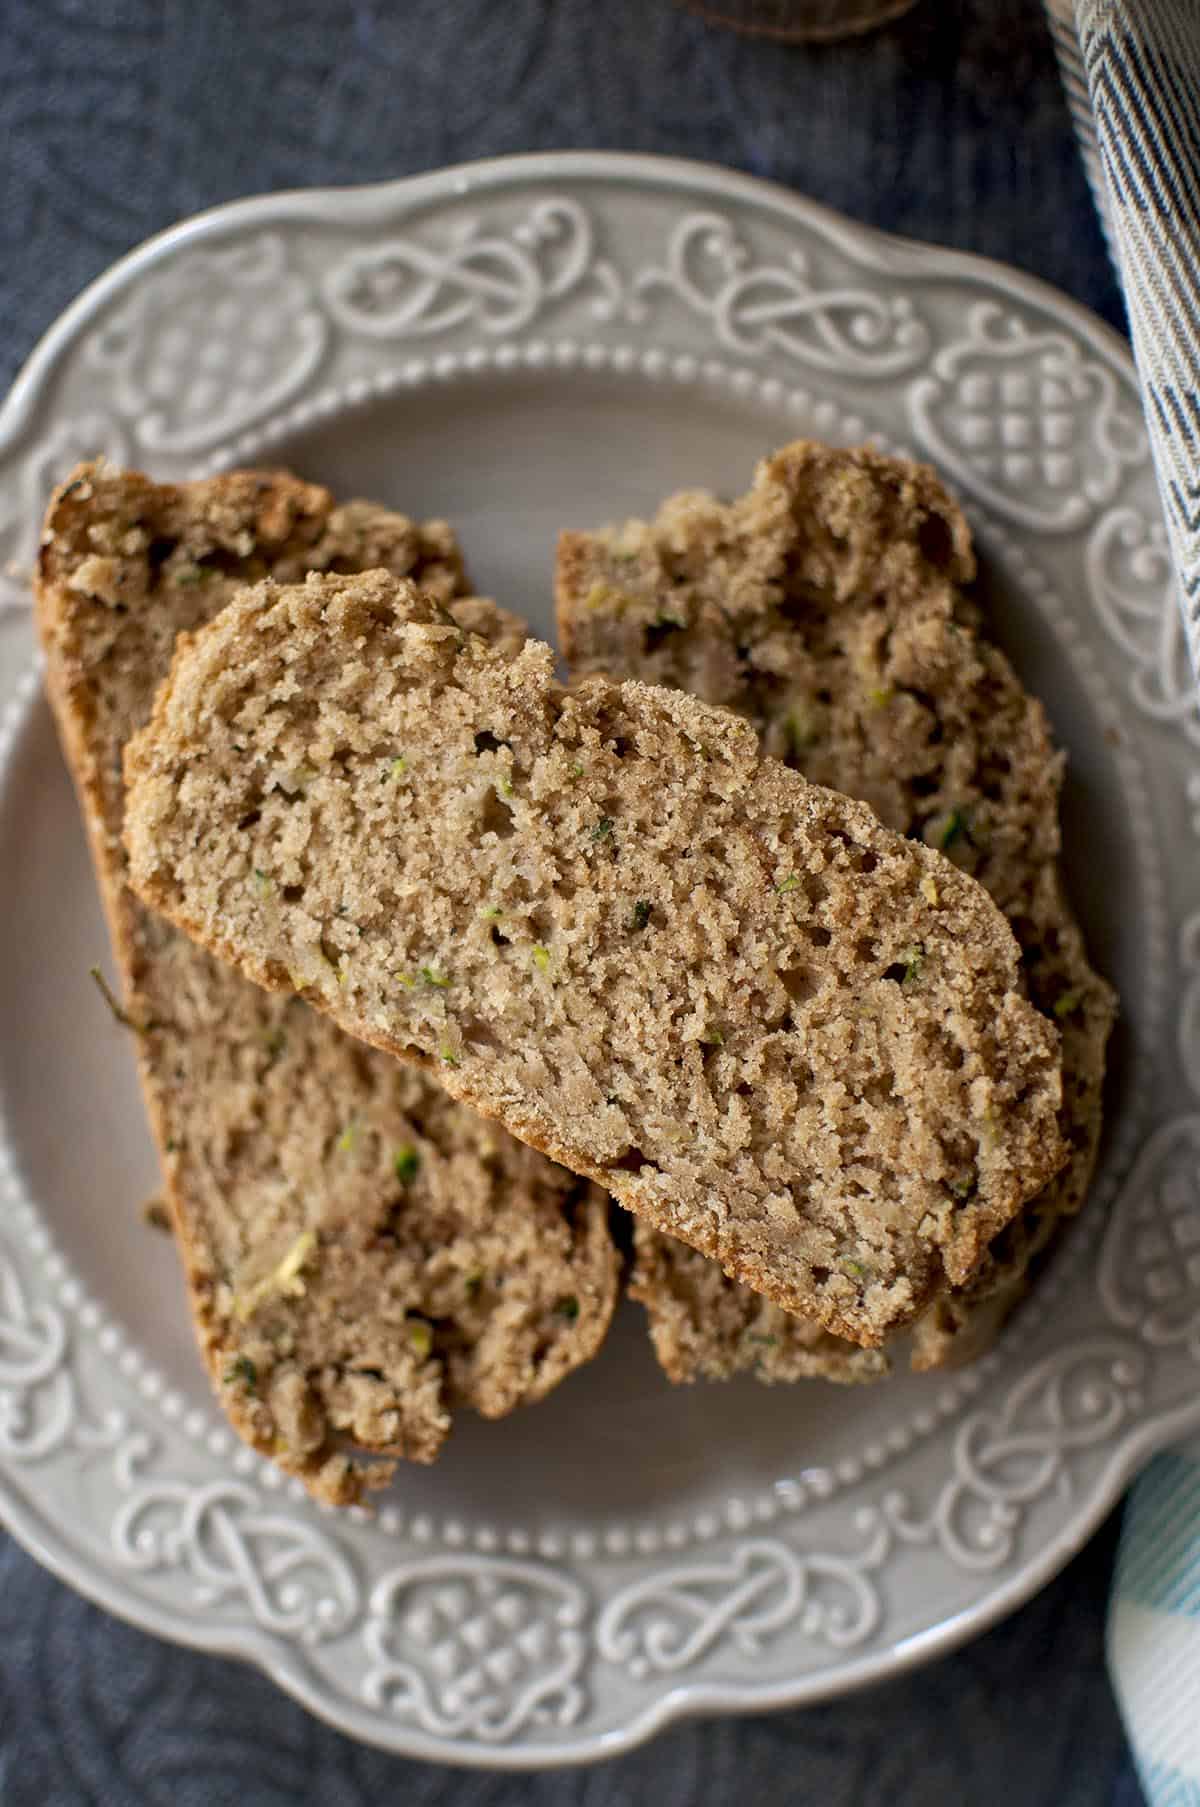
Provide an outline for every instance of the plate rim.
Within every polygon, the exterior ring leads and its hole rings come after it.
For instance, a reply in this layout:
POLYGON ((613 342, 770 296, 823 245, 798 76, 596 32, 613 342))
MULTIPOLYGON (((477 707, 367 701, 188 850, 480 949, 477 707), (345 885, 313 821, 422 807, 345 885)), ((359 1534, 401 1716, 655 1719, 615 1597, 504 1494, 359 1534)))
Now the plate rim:
MULTIPOLYGON (((978 1603, 899 1643, 781 1683, 677 1681, 612 1732, 586 1732, 554 1745, 462 1743, 452 1746, 412 1725, 368 1713, 347 1698, 322 1693, 304 1665, 288 1664, 265 1632, 188 1624, 143 1594, 118 1570, 94 1565, 31 1508, 0 1466, 5 1524, 34 1557, 82 1594, 141 1628, 181 1644, 254 1662, 282 1689, 333 1726, 388 1750, 432 1760, 488 1769, 527 1770, 599 1760, 628 1750, 677 1720, 719 1712, 768 1710, 829 1699, 906 1671, 980 1634, 1034 1595, 1086 1542, 1147 1456, 1200 1425, 1199 1396, 1120 1438, 1080 1511, 1031 1559, 978 1603)), ((1131 351, 1118 332, 1076 300, 1029 273, 973 253, 927 245, 860 224, 777 184, 695 160, 626 153, 584 151, 535 153, 480 160, 381 183, 279 191, 225 203, 180 221, 134 248, 97 277, 52 323, 23 364, 0 411, 0 445, 17 438, 40 404, 59 364, 99 312, 166 257, 244 224, 322 219, 352 228, 386 216, 398 204, 411 208, 467 197, 517 182, 570 184, 590 180, 633 187, 651 181, 670 189, 765 208, 786 223, 814 226, 865 265, 897 273, 938 274, 984 288, 998 288, 1069 323, 1106 363, 1127 378, 1134 370, 1131 351)), ((36 694, 22 681, 11 702, 10 734, 20 733, 36 706, 36 694)))
POLYGON ((630 1753, 673 1725, 700 1718, 777 1712, 821 1704, 882 1684, 946 1656, 989 1631, 1041 1591, 1090 1541, 1142 1464, 1159 1449, 1200 1428, 1200 1409, 1184 1404, 1165 1438, 1155 1434, 1162 1419, 1118 1445, 1081 1518, 984 1602, 870 1656, 853 1659, 839 1669, 775 1684, 686 1682, 666 1691, 616 1729, 546 1748, 515 1743, 460 1742, 450 1747, 416 1727, 404 1727, 401 1739, 385 1736, 395 1724, 344 1700, 337 1702, 312 1683, 306 1671, 282 1662, 267 1636, 239 1628, 205 1630, 181 1625, 99 1567, 85 1567, 86 1557, 74 1556, 65 1540, 46 1537, 46 1523, 3 1486, 3 1528, 44 1568, 82 1597, 137 1629, 176 1645, 255 1666, 285 1694, 334 1730, 393 1755, 465 1769, 523 1774, 580 1767, 630 1753))
POLYGON ((475 159, 410 176, 367 183, 284 189, 246 196, 197 211, 141 241, 95 277, 44 331, 23 361, 0 408, 0 443, 22 427, 53 365, 91 318, 136 278, 183 247, 199 243, 266 212, 274 218, 304 222, 323 215, 333 225, 384 217, 397 198, 418 204, 455 199, 501 187, 513 176, 549 181, 600 178, 631 186, 648 177, 679 191, 719 189, 733 201, 745 199, 787 218, 816 223, 826 235, 863 262, 866 251, 881 269, 920 275, 933 267, 983 285, 985 277, 1071 321, 1082 335, 1124 373, 1137 373, 1132 350, 1121 334, 1083 303, 1040 277, 987 255, 937 245, 861 223, 778 182, 696 159, 618 151, 549 151, 475 159))

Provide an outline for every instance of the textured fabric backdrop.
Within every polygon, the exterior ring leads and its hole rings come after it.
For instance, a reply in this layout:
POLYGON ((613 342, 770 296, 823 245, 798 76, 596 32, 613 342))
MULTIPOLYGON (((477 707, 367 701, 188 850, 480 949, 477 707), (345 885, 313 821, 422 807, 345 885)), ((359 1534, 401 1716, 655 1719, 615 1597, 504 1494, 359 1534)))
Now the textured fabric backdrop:
MULTIPOLYGON (((58 311, 117 255, 181 215, 256 190, 397 176, 458 160, 520 150, 594 146, 704 157, 787 183, 868 222, 1008 260, 1053 281, 1121 326, 1121 308, 1074 145, 1039 0, 920 0, 907 20, 859 43, 813 52, 739 40, 660 0, 196 0, 0 0, 0 380, 7 381, 58 311)), ((0 1802, 2 1806, 275 1807, 309 1798, 329 1807, 403 1801, 405 1807, 672 1806, 743 1801, 762 1807, 1140 1807, 1103 1668, 1103 1622, 1114 1540, 1111 1524, 1037 1601, 966 1650, 895 1684, 809 1712, 680 1726, 643 1750, 594 1770, 504 1778, 414 1764, 358 1747, 316 1722, 244 1668, 163 1645, 108 1618, 57 1584, 0 1534, 0 1802)))

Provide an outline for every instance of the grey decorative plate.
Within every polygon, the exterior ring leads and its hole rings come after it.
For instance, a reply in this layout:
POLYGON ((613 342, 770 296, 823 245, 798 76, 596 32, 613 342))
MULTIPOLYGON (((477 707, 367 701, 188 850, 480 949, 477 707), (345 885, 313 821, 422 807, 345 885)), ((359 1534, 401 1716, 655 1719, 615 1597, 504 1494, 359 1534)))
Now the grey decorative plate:
POLYGON ((517 1767, 611 1754, 681 1714, 811 1700, 881 1677, 968 1636, 1028 1595, 1077 1548, 1148 1452, 1200 1423, 1200 734, 1129 355, 1113 334, 1061 297, 1010 270, 878 237, 777 190, 699 166, 591 154, 487 163, 378 189, 269 197, 209 213, 148 244, 87 291, 36 351, 0 417, 0 551, 7 603, 19 608, 47 486, 78 456, 103 451, 171 477, 270 458, 335 486, 455 521, 479 583, 547 631, 554 532, 641 510, 681 483, 742 488, 757 454, 798 433, 880 443, 935 460, 972 513, 997 634, 1048 706, 1072 760, 1066 817, 1070 871, 1095 952, 1123 995, 1102 1165, 1090 1207, 996 1350, 973 1370, 861 1390, 666 1385, 631 1308, 600 1358, 546 1403, 498 1424, 461 1423, 439 1466, 404 1472, 374 1512, 324 1513, 225 1430, 195 1359, 172 1247, 143 1226, 137 1203, 157 1185, 128 1050, 86 984, 106 941, 76 814, 34 673, 7 711, 0 740, 0 1108, 0 1503, 15 1534, 81 1590, 156 1632, 261 1663, 293 1694, 348 1731, 408 1753, 517 1767))

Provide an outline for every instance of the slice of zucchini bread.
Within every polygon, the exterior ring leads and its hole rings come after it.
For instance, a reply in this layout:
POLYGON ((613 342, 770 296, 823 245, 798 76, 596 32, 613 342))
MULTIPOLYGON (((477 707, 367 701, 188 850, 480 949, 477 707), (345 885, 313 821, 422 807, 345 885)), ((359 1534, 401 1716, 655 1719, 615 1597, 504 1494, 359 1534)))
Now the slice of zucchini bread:
POLYGON ((355 1036, 435 1066, 446 1088, 790 1308, 869 1345, 914 1316, 945 1280, 968 1281, 997 1232, 1061 1164, 1059 1034, 1019 993, 1019 953, 1006 920, 981 887, 939 853, 883 829, 872 811, 761 757, 753 730, 729 713, 673 691, 595 681, 572 694, 554 682, 551 649, 530 640, 515 656, 460 628, 410 583, 378 572, 250 588, 179 648, 148 725, 125 749, 130 880, 144 900, 264 986, 302 992, 355 1036))
POLYGON ((347 1503, 385 1479, 399 1457, 431 1461, 461 1406, 495 1417, 540 1396, 599 1347, 613 1310, 618 1268, 602 1195, 449 1099, 431 1079, 351 1040, 306 1006, 262 991, 144 908, 126 884, 121 750, 147 717, 179 634, 212 618, 238 588, 262 577, 379 567, 413 576, 460 621, 515 647, 523 626, 470 596, 452 531, 360 501, 338 506, 326 490, 277 472, 241 472, 175 487, 99 464, 79 468, 50 502, 39 560, 37 602, 49 692, 87 825, 181 1252, 201 1351, 228 1415, 240 1434, 330 1502, 347 1503))
MULTIPOLYGON (((917 1323, 912 1348, 913 1365, 933 1368, 980 1352, 1021 1295, 1030 1261, 1085 1197, 1099 1139, 1105 1047, 1115 1011, 1115 995, 1090 966, 1058 870, 1061 765, 1042 706, 1024 691, 1006 659, 982 634, 979 611, 962 588, 974 575, 974 555, 965 518, 930 469, 863 449, 847 451, 801 441, 762 462, 749 493, 728 505, 703 492, 685 492, 664 502, 654 518, 599 532, 564 532, 559 547, 556 589, 560 639, 574 680, 600 672, 680 689, 737 711, 757 729, 763 749, 815 781, 869 802, 886 826, 936 848, 983 884, 1007 915, 1021 948, 1029 997, 1063 1035, 1062 1129, 1070 1160, 998 1236, 981 1273, 964 1287, 944 1290, 917 1323)), ((686 1247, 663 1244, 639 1224, 633 1290, 646 1306, 658 1357, 674 1379, 752 1369, 767 1378, 875 1376, 886 1364, 862 1357, 725 1280, 686 1247)))

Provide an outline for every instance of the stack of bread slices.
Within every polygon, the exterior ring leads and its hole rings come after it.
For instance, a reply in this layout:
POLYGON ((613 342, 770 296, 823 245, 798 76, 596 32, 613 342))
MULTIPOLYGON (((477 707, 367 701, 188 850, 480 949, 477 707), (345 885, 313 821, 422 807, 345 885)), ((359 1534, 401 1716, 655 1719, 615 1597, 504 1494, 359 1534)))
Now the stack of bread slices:
POLYGON ((929 1368, 976 1356, 995 1335, 1059 1222, 1082 1205, 1095 1155, 1112 993, 1091 969, 1058 876, 1060 762, 1044 714, 982 631, 967 526, 932 472, 875 454, 799 443, 766 460, 738 502, 684 493, 647 521, 562 536, 555 589, 569 684, 520 621, 471 592, 452 531, 270 471, 165 486, 103 464, 80 467, 50 501, 36 592, 50 697, 78 792, 112 933, 122 1024, 135 1044, 202 1355, 234 1427, 326 1501, 352 1503, 405 1459, 432 1461, 462 1408, 496 1417, 538 1399, 601 1347, 618 1295, 623 1259, 609 1200, 633 1214, 632 1282, 668 1376, 877 1379, 898 1357, 929 1368))

